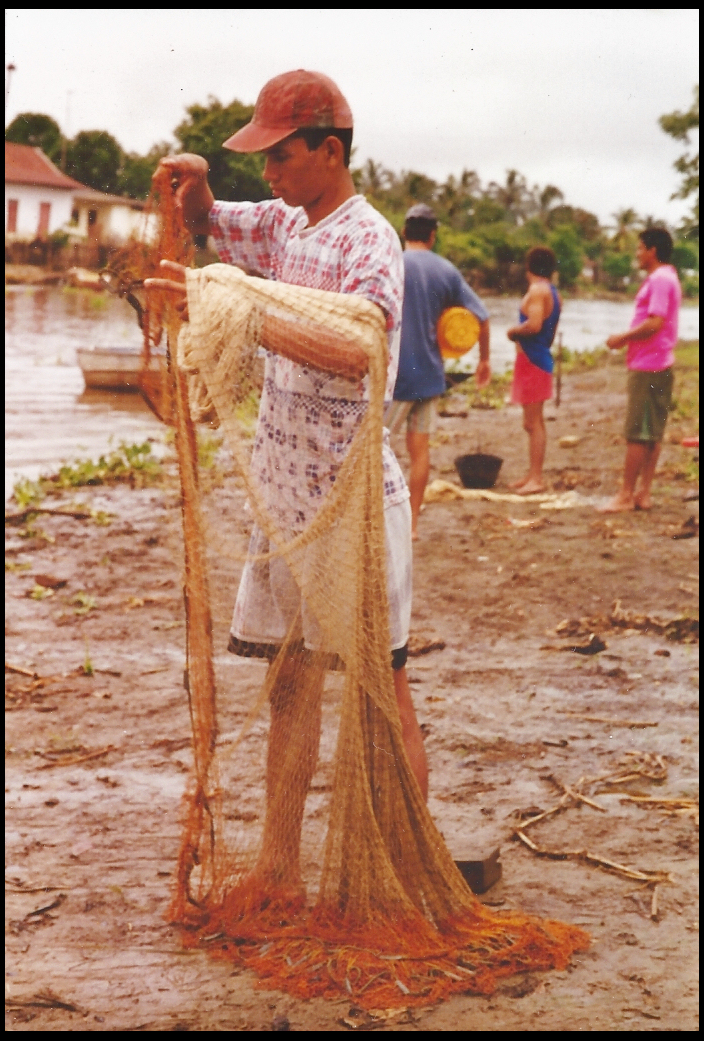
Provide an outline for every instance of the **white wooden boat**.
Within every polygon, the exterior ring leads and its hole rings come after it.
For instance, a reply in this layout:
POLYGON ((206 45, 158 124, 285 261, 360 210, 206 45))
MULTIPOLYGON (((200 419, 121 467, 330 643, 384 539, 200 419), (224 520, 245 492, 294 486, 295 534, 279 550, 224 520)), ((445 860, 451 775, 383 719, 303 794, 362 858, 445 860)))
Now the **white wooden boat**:
MULTIPOLYGON (((77 359, 82 372, 86 388, 130 392, 140 392, 140 374, 143 368, 141 348, 128 346, 81 348, 77 349, 77 359)), ((154 356, 150 360, 149 371, 159 373, 164 357, 154 356)))

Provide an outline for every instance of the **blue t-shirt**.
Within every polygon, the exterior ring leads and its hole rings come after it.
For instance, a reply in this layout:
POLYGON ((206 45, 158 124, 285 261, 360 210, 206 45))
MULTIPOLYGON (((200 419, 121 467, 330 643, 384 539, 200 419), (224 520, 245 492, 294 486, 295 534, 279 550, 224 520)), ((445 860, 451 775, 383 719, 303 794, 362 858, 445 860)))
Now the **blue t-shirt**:
POLYGON ((393 395, 395 400, 414 401, 438 396, 445 391, 445 377, 443 361, 436 338, 437 323, 441 313, 448 307, 461 306, 469 310, 481 321, 488 319, 488 312, 476 294, 468 285, 459 271, 450 262, 427 249, 405 250, 403 256, 405 273, 399 369, 393 395))

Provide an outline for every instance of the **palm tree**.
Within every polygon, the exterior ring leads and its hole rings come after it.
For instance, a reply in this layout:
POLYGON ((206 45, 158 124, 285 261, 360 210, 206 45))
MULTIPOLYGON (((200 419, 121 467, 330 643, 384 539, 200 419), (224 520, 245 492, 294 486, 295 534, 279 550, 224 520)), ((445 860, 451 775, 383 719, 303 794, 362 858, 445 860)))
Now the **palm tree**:
POLYGON ((376 196, 385 190, 389 186, 390 178, 390 173, 380 164, 369 158, 359 173, 359 186, 363 194, 376 196))
POLYGON ((564 195, 560 189, 553 185, 549 184, 539 191, 537 198, 539 213, 541 219, 547 221, 549 213, 554 204, 559 203, 564 201, 564 195))
POLYGON ((626 252, 633 247, 635 235, 635 231, 641 224, 640 218, 635 210, 631 206, 617 211, 612 215, 615 225, 615 231, 612 241, 613 246, 620 252, 626 252))
POLYGON ((460 223, 463 215, 470 211, 476 195, 480 193, 481 187, 480 180, 476 172, 464 169, 458 181, 452 175, 448 176, 447 180, 440 188, 437 195, 437 201, 450 225, 455 226, 460 223))
POLYGON ((530 194, 525 177, 514 169, 508 169, 506 173, 506 180, 504 185, 500 185, 495 182, 491 182, 487 190, 488 195, 505 208, 509 217, 514 223, 521 224, 525 218, 529 207, 530 199, 530 194))

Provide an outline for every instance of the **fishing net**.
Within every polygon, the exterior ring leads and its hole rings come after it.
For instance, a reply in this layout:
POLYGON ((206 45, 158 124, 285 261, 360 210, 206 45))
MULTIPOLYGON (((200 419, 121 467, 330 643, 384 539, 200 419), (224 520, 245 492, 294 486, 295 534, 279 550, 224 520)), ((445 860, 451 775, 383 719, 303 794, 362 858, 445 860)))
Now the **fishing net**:
POLYGON ((301 996, 347 997, 367 1008, 429 1004, 454 992, 491 993, 498 978, 531 969, 564 968, 575 950, 586 948, 587 936, 574 926, 486 908, 469 890, 429 813, 405 753, 391 667, 383 505, 382 418, 388 342, 382 312, 361 297, 318 291, 247 276, 236 268, 218 264, 187 272, 189 323, 181 325, 165 311, 169 336, 167 416, 175 426, 182 491, 185 574, 188 694, 193 729, 194 775, 187 794, 171 920, 182 925, 185 941, 250 966, 264 984, 301 996), (311 516, 303 519, 282 494, 250 469, 252 439, 243 404, 252 398, 260 347, 303 329, 313 346, 331 335, 362 348, 368 360, 368 395, 336 474, 311 516), (274 588, 281 636, 277 644, 242 644, 234 648, 252 658, 223 655, 239 577, 243 564, 274 588), (218 425, 232 475, 206 493, 199 477, 194 418, 205 416, 218 425))

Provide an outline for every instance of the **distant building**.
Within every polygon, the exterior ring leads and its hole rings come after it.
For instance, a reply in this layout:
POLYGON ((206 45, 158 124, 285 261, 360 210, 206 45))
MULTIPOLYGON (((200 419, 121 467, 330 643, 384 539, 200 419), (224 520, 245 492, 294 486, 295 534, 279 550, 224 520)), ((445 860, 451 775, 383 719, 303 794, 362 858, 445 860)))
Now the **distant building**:
POLYGON ((127 241, 131 235, 139 232, 144 222, 143 210, 145 206, 143 202, 101 192, 81 185, 80 190, 75 192, 70 224, 66 229, 71 237, 102 245, 119 245, 127 241))
POLYGON ((40 148, 5 142, 5 183, 6 187, 5 208, 6 213, 5 226, 6 240, 25 240, 44 239, 69 224, 74 206, 74 194, 84 188, 80 183, 62 173, 48 158, 40 148))
POLYGON ((145 204, 139 201, 94 190, 69 177, 58 169, 40 148, 5 142, 5 243, 45 240, 56 232, 65 232, 73 242, 108 246, 121 244, 140 228, 145 204))

